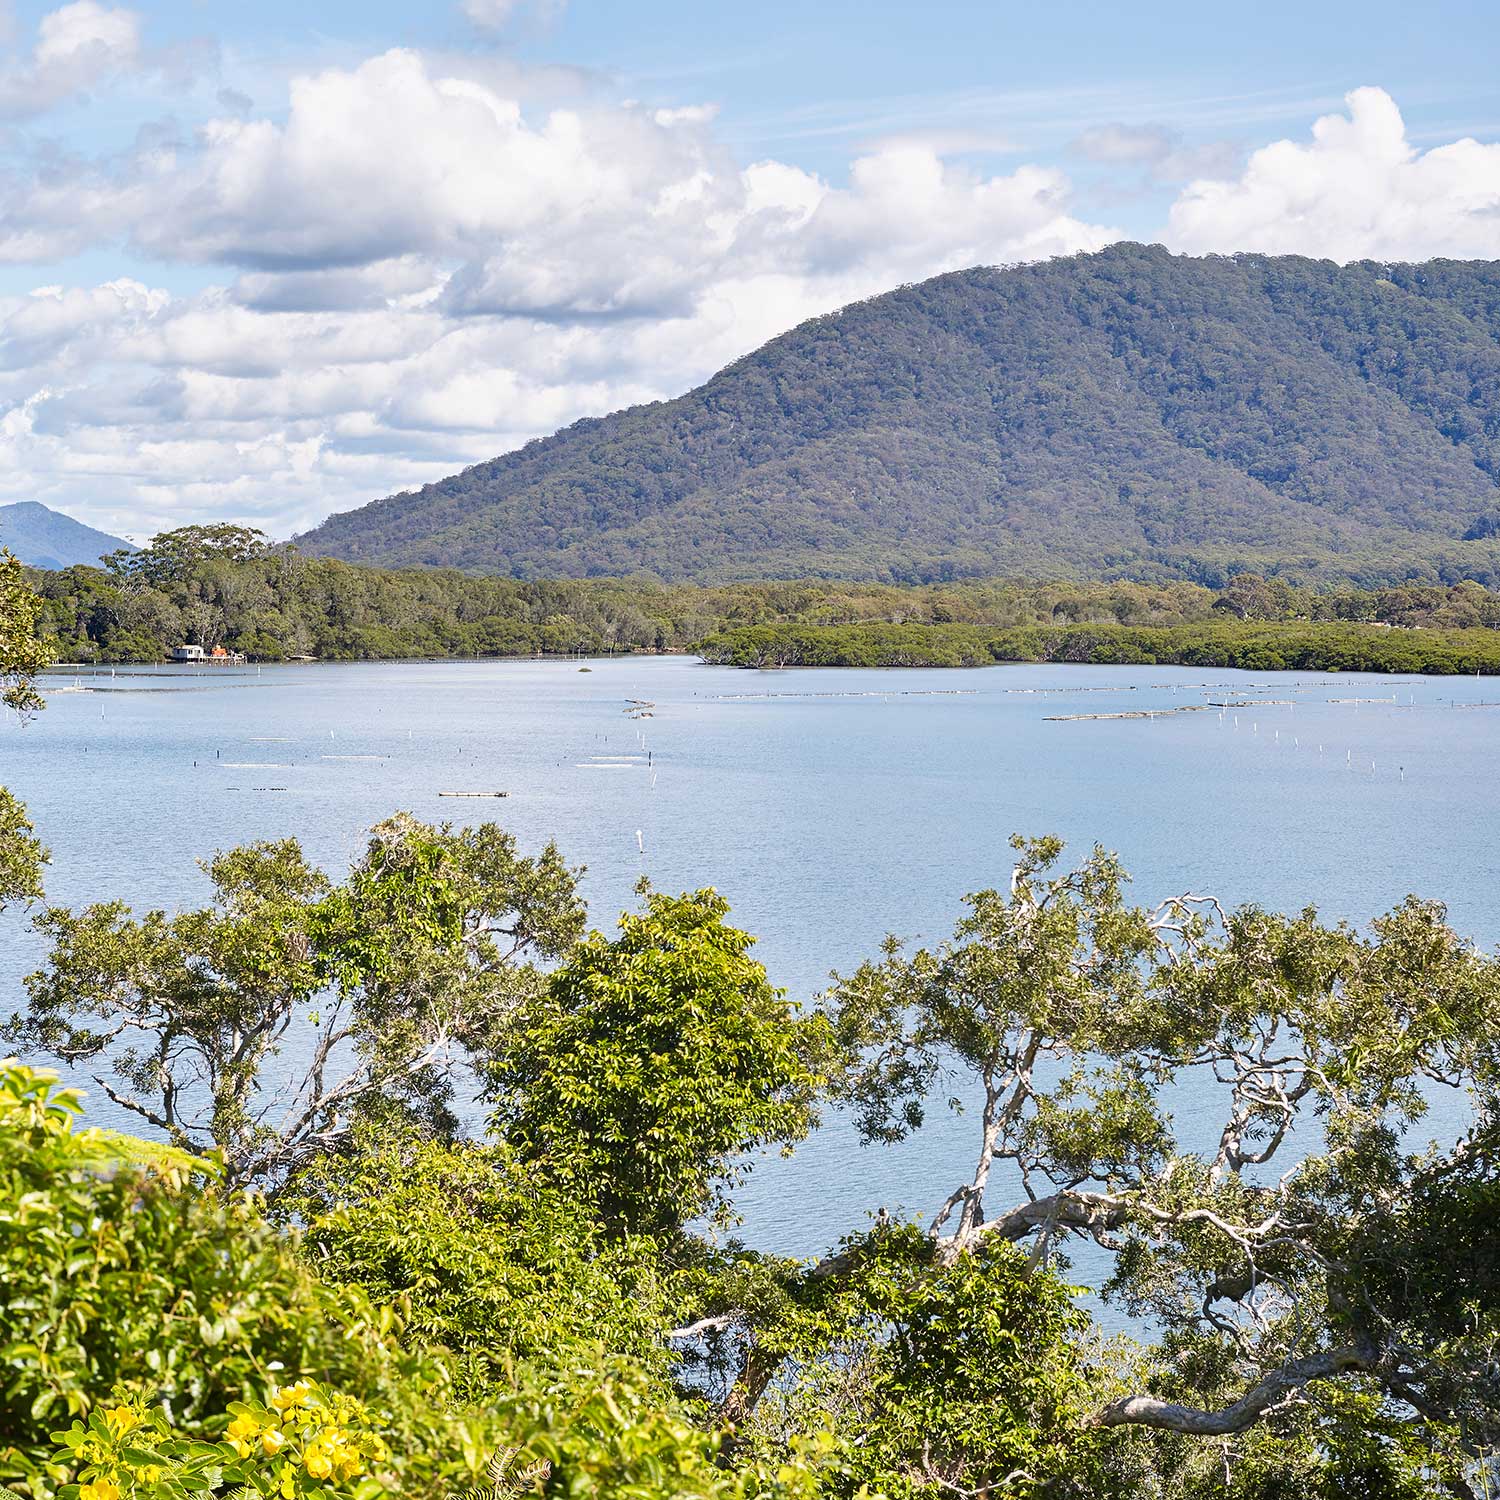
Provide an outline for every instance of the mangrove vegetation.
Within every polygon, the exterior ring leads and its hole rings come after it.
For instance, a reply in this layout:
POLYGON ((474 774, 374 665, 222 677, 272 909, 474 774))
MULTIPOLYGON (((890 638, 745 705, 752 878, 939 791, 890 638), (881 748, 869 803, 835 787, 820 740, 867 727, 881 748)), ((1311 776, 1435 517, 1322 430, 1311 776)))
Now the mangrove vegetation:
POLYGON ((1192 583, 983 581, 903 588, 885 584, 801 581, 695 586, 638 578, 526 582, 440 570, 389 571, 305 556, 242 527, 214 526, 168 532, 140 551, 111 555, 105 567, 23 572, 39 603, 36 627, 56 660, 90 663, 157 663, 178 646, 221 647, 256 662, 686 652, 738 666, 973 665, 1012 660, 1121 662, 1369 671, 1491 672, 1500 664, 1500 596, 1474 582, 1402 585, 1374 590, 1297 588, 1280 577, 1239 572, 1216 589, 1192 583))

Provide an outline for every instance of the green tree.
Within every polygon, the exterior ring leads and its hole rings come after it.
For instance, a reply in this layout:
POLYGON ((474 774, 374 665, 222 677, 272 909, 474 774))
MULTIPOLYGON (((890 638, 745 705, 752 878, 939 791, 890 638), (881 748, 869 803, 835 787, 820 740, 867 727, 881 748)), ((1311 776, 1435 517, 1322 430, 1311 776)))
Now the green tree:
MULTIPOLYGON (((1500 967, 1454 935, 1437 905, 1410 900, 1362 934, 1303 913, 1292 919, 1185 895, 1150 911, 1126 905, 1119 865, 1100 851, 1072 873, 1056 874, 1057 841, 1023 842, 1009 894, 977 895, 950 945, 908 956, 898 947, 835 986, 839 1031, 856 1060, 842 1084, 868 1138, 895 1140, 920 1126, 934 1083, 955 1071, 982 1100, 975 1172, 942 1203, 929 1230, 939 1260, 953 1262, 996 1241, 1031 1241, 1042 1262, 1070 1237, 1087 1237, 1114 1257, 1105 1293, 1167 1328, 1145 1390, 1103 1404, 1088 1425, 1108 1429, 1136 1425, 1230 1442, 1288 1407, 1304 1413, 1307 1389, 1330 1381, 1418 1415, 1426 1464, 1448 1470, 1496 1442, 1500 1420, 1488 1373, 1500 1345, 1500 1309, 1481 1270, 1497 1247, 1473 1179, 1496 1139, 1493 1083, 1500 1026, 1500 967), (1470 1096, 1474 1123, 1445 1146, 1417 1147, 1408 1134, 1425 1111, 1424 1080, 1470 1096), (1178 1141, 1165 1101, 1171 1085, 1185 1079, 1221 1103, 1216 1144, 1205 1152, 1178 1141), (1473 1295, 1445 1304, 1412 1294, 1415 1275, 1439 1284, 1456 1271, 1473 1295), (996 1209, 992 1177, 1003 1168, 1017 1200, 996 1209), (1295 1137, 1302 1157, 1278 1177, 1265 1175, 1295 1137)), ((1359 1403, 1348 1402, 1345 1421, 1358 1433, 1359 1403)))
POLYGON ((976 1108, 975 1168, 936 1208, 917 1253, 889 1254, 902 1233, 881 1227, 804 1268, 732 1266, 702 1288, 696 1316, 674 1331, 689 1345, 718 1339, 740 1362, 718 1415, 738 1444, 752 1444, 817 1412, 840 1411, 913 1494, 1003 1492, 1006 1476, 1025 1493, 1202 1495, 1471 1495, 1500 1439, 1500 1316, 1495 1171, 1500 1130, 1500 964, 1455 936, 1438 905, 1410 899, 1364 932, 1184 894, 1149 910, 1130 904, 1120 864, 1102 851, 1062 873, 1057 839, 1020 840, 1010 890, 978 893, 950 943, 911 953, 892 940, 881 959, 836 982, 829 998, 847 1061, 835 1084, 869 1142, 897 1142, 922 1127, 933 1103, 976 1108), (1096 1291, 1163 1330, 1156 1344, 1095 1355, 1049 1273, 1081 1239, 1106 1258, 1096 1291), (1435 1086, 1468 1101, 1469 1123, 1428 1144, 1416 1134, 1435 1086), (1194 1138, 1180 1140, 1168 1105, 1191 1082, 1194 1138), (788 1382, 812 1392, 802 1410, 787 1401, 788 1382), (1030 1318, 1049 1304, 1058 1314, 1049 1325, 1030 1318))
POLYGON ((558 1369, 598 1344, 650 1374, 667 1396, 667 1275, 653 1242, 608 1237, 593 1215, 579 1212, 578 1198, 500 1145, 436 1142, 402 1130, 363 1131, 343 1151, 318 1158, 297 1176, 276 1206, 278 1218, 303 1226, 306 1248, 324 1280, 358 1285, 378 1302, 401 1302, 410 1336, 454 1351, 462 1388, 477 1400, 490 1400, 507 1387, 517 1361, 530 1360, 558 1369))
MULTIPOLYGON (((812 1500, 843 1466, 839 1446, 826 1437, 800 1441, 774 1463, 726 1466, 715 1438, 640 1365, 591 1343, 573 1308, 556 1307, 571 1334, 566 1359, 549 1365, 514 1361, 482 1405, 466 1403, 450 1354, 433 1340, 430 1299, 380 1305, 354 1285, 334 1285, 293 1235, 266 1222, 252 1197, 219 1189, 214 1162, 76 1124, 79 1099, 48 1076, 7 1062, 0 1073, 0 1486, 32 1500, 183 1500, 184 1495, 228 1492, 323 1500, 372 1500, 384 1494, 433 1500, 459 1493, 499 1500, 535 1495, 644 1500, 812 1500)), ((414 1226, 431 1247, 444 1231, 441 1223, 414 1226)), ((470 1280, 483 1284, 492 1260, 473 1266, 470 1280)), ((524 1194, 507 1210, 524 1214, 524 1194)), ((498 1284, 490 1308, 505 1305, 498 1284)))
POLYGON ((40 637, 38 628, 43 606, 42 601, 26 580, 21 564, 7 551, 0 549, 0 703, 18 712, 25 713, 41 708, 43 701, 32 680, 52 658, 51 651, 40 637))
POLYGON ((308 864, 295 841, 259 844, 217 855, 205 865, 216 895, 210 907, 173 916, 157 911, 136 919, 121 903, 46 910, 36 921, 53 946, 46 966, 28 981, 27 1011, 13 1016, 6 1031, 15 1043, 76 1065, 107 1064, 95 1078, 111 1097, 185 1149, 219 1149, 231 1184, 277 1180, 310 1157, 338 1145, 359 1118, 394 1117, 448 1132, 453 1069, 468 1055, 487 1056, 519 1007, 543 985, 536 964, 567 952, 584 925, 575 876, 551 844, 535 857, 519 854, 514 838, 492 824, 476 829, 433 828, 403 813, 375 827, 363 856, 339 885, 308 864), (277 1063, 285 1048, 303 1064, 277 1063))
POLYGON ((31 902, 43 896, 42 870, 49 856, 27 817, 24 806, 4 787, 0 787, 0 912, 15 901, 31 902))
POLYGON ((490 1074, 495 1126, 522 1158, 538 1162, 550 1179, 568 1188, 618 1231, 666 1231, 723 1202, 725 1187, 748 1168, 747 1154, 768 1145, 789 1146, 812 1126, 825 1024, 820 1018, 798 1019, 748 951, 753 939, 724 922, 729 904, 707 890, 677 897, 648 892, 644 913, 622 915, 618 938, 592 933, 553 977, 518 1038, 499 1053, 490 1074))
MULTIPOLYGON (((32 678, 51 660, 51 652, 37 634, 43 600, 28 586, 18 560, 0 548, 0 703, 23 716, 44 707, 44 701, 32 678)), ((26 815, 24 806, 5 788, 0 785, 0 912, 15 901, 30 902, 43 896, 42 871, 48 855, 26 815)))

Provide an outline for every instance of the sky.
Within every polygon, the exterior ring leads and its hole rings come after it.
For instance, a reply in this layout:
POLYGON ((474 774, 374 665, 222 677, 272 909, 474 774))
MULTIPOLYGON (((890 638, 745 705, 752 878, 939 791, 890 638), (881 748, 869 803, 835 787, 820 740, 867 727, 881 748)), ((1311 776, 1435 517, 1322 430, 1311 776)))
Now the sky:
POLYGON ((1489 3, 1267 0, 1255 6, 1012 0, 526 0, 308 0, 0 3, 0 503, 35 499, 134 541, 189 522, 237 521, 285 538, 340 510, 453 473, 582 417, 678 394, 802 319, 948 269, 1044 259, 1137 238, 1191 254, 1257 251, 1348 259, 1500 258, 1500 11, 1489 3))

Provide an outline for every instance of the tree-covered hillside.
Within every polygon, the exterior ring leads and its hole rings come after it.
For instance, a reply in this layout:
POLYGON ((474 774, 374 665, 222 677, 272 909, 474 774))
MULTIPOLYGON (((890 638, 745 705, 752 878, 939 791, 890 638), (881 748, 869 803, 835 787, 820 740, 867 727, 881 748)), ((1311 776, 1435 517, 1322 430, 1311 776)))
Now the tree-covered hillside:
POLYGON ((300 540, 305 551, 385 564, 444 565, 527 578, 651 573, 671 581, 823 576, 921 582, 982 575, 1188 577, 1214 582, 1235 565, 1301 580, 1500 579, 1500 261, 1348 266, 1287 256, 1184 257, 1125 243, 1103 252, 1010 269, 977 268, 906 287, 797 327, 681 398, 590 420, 428 487, 336 516, 300 540))

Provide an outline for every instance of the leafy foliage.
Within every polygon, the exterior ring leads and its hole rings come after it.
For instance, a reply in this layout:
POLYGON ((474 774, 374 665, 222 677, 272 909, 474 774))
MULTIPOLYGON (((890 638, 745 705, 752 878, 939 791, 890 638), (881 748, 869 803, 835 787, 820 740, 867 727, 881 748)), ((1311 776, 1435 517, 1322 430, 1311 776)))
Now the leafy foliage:
POLYGON ((124 1493, 136 1500, 176 1500, 233 1485, 238 1496, 274 1496, 281 1500, 334 1500, 382 1493, 388 1487, 373 1477, 360 1481, 373 1468, 385 1467, 390 1453, 363 1405, 307 1379, 272 1391, 269 1405, 256 1400, 230 1403, 226 1431, 216 1444, 176 1433, 163 1408, 123 1402, 107 1410, 96 1410, 52 1437, 61 1444, 54 1461, 74 1478, 62 1491, 63 1500, 119 1500, 124 1493))
POLYGON ((48 855, 26 814, 24 806, 4 787, 0 787, 0 911, 14 901, 30 902, 43 896, 42 873, 48 855))
MULTIPOLYGON (((1500 968, 1448 929, 1442 907, 1411 898, 1362 933, 1320 923, 1314 910, 1287 917, 1185 895, 1149 911, 1126 905, 1119 865, 1100 850, 1074 871, 1056 874, 1057 841, 1021 841, 1010 893, 980 892, 949 944, 908 955, 899 945, 836 985, 840 1034, 858 1060, 841 1083, 870 1139, 896 1139, 921 1125, 934 1087, 960 1096, 953 1073, 966 1074, 982 1097, 975 1171, 940 1207, 930 1229, 940 1260, 954 1260, 994 1242, 1033 1241, 1042 1259, 1072 1236, 1091 1240, 1113 1259, 1103 1294, 1164 1330, 1142 1392, 1101 1403, 1086 1426, 1134 1426, 1221 1440, 1225 1465, 1266 1476, 1263 1423, 1304 1459, 1307 1486, 1386 1474, 1391 1494, 1420 1493, 1432 1474, 1459 1475, 1500 1441, 1492 1374, 1500 1334, 1486 1270, 1495 1239, 1486 1218, 1494 1143, 1500 968), (1459 1138, 1422 1147, 1414 1135, 1433 1085, 1468 1094, 1475 1117, 1459 1138), (1180 1140, 1165 1104, 1173 1085, 1191 1080, 1197 1115, 1215 1121, 1218 1139, 1206 1148, 1180 1140), (1278 1178, 1265 1170, 1296 1138, 1297 1159, 1278 1178), (997 1211, 994 1186, 1008 1178, 1013 1201, 997 1211), (1422 1419, 1402 1427, 1392 1415, 1405 1405, 1422 1419)), ((1186 1479, 1209 1473, 1202 1449, 1186 1460, 1186 1479)))
POLYGON ((920 1277, 899 1275, 899 1261, 870 1281, 865 1303, 886 1331, 869 1345, 862 1384, 854 1397, 853 1423, 871 1436, 859 1456, 866 1477, 893 1497, 982 1487, 1047 1489, 1050 1493, 1094 1494, 1090 1448, 1097 1445, 1084 1428, 1094 1391, 1079 1337, 1088 1322, 1065 1286, 1053 1278, 1033 1275, 1024 1251, 998 1243, 920 1277))
POLYGON ((1489 628, 1453 630, 1393 629, 1379 624, 1215 621, 1183 626, 1125 627, 1110 624, 996 631, 971 625, 755 626, 721 632, 700 643, 700 652, 709 663, 751 668, 802 667, 963 667, 1015 661, 1139 665, 1211 666, 1259 672, 1291 670, 1439 675, 1500 674, 1500 634, 1489 628))
POLYGON ((753 939, 723 922, 729 904, 712 890, 675 898, 648 892, 645 913, 623 915, 617 939, 591 934, 553 977, 523 1034, 496 1058, 489 1084, 497 1103, 494 1123, 518 1152, 593 1207, 606 1224, 625 1231, 650 1233, 676 1227, 713 1204, 747 1151, 797 1140, 811 1127, 823 1022, 815 1018, 799 1022, 748 951, 753 939))
MULTIPOLYGON (((1500 1130, 1500 962, 1453 933, 1441 905, 1411 898, 1362 929, 1189 895, 1138 907, 1118 859, 1099 848, 1069 869, 1057 838, 1017 839, 1010 885, 974 894, 949 941, 913 951, 893 939, 804 1016, 775 991, 716 892, 647 897, 613 937, 582 937, 570 873, 554 854, 528 861, 494 828, 457 833, 395 818, 342 884, 310 871, 291 846, 257 846, 218 857, 214 909, 134 923, 111 911, 97 932, 63 919, 49 975, 112 974, 97 992, 151 994, 137 1021, 144 1038, 222 1058, 225 1035, 343 996, 358 1082, 299 1136, 250 1116, 268 1051, 208 1114, 201 1140, 229 1121, 224 1155, 75 1128, 77 1098, 17 1062, 0 1067, 0 1461, 0 1483, 38 1500, 119 1500, 220 1490, 344 1500, 399 1494, 806 1500, 1089 1497, 1467 1499, 1493 1483, 1500 1440, 1500 1306, 1495 1219, 1500 1130), (830 1097, 874 1144, 920 1132, 933 1109, 976 1103, 974 1167, 920 1228, 885 1216, 812 1263, 757 1253, 697 1219, 724 1210, 749 1152, 798 1140, 830 1097), (459 1141, 447 1104, 460 1058, 417 1053, 431 1002, 480 1076, 492 1110, 490 1139, 459 1141), (1092 1286, 1142 1337, 1105 1339, 1063 1277, 1078 1242, 1090 1246, 1092 1286), (1442 1140, 1421 1138, 1435 1091, 1468 1105, 1442 1140), (273 1177, 272 1207, 224 1182, 229 1175, 273 1177), (1195 1109, 1173 1118, 1184 1085, 1195 1109)), ((86 1047, 83 1008, 58 1019, 86 1047)))
POLYGON ((305 1226, 306 1245, 325 1281, 358 1285, 378 1301, 401 1302, 409 1335, 455 1352, 463 1388, 477 1399, 492 1398, 517 1362, 532 1359, 553 1369, 578 1356, 579 1346, 602 1343, 654 1375, 665 1390, 666 1358, 659 1330, 669 1322, 664 1273, 656 1245, 607 1237, 573 1194, 555 1187, 505 1147, 439 1143, 400 1132, 361 1137, 355 1150, 321 1158, 304 1170, 277 1205, 278 1217, 305 1226))
MULTIPOLYGON (((74 1129, 78 1099, 46 1075, 8 1063, 0 1071, 0 1479, 7 1492, 44 1500, 179 1500, 200 1493, 264 1494, 286 1500, 368 1500, 389 1493, 434 1500, 460 1491, 511 1500, 527 1495, 723 1500, 810 1500, 842 1466, 840 1446, 823 1434, 801 1438, 775 1462, 721 1465, 718 1438, 633 1361, 608 1353, 575 1325, 565 1361, 508 1366, 483 1406, 467 1405, 454 1384, 450 1356, 392 1305, 376 1306, 359 1288, 325 1283, 295 1237, 268 1224, 245 1195, 220 1196, 210 1161, 98 1131, 74 1129)), ((480 1286, 491 1261, 470 1268, 480 1286)))
POLYGON ((1178 257, 1159 247, 1126 245, 1011 269, 973 268, 908 286, 800 325, 680 398, 587 421, 434 484, 332 518, 300 540, 304 550, 354 561, 452 566, 532 577, 650 574, 670 580, 832 576, 916 582, 991 575, 1208 577, 1238 567, 1290 564, 1302 581, 1497 578, 1496 517, 1500 515, 1500 274, 1492 261, 1338 265, 1291 256, 1178 257))
POLYGON ((43 607, 41 599, 32 589, 20 564, 9 552, 0 548, 0 704, 23 714, 41 707, 42 701, 31 680, 51 660, 52 652, 40 635, 39 622, 43 607))
POLYGON ((1433 672, 1496 670, 1500 597, 1476 583, 1411 584, 1369 591, 1340 587, 1306 587, 1244 571, 1215 575, 1213 589, 1190 583, 953 583, 922 587, 808 582, 701 587, 658 584, 645 578, 531 583, 429 571, 390 572, 301 557, 238 527, 192 527, 158 537, 149 549, 109 559, 110 572, 89 568, 25 575, 42 602, 36 613, 49 652, 84 661, 159 662, 177 643, 222 644, 257 659, 479 656, 696 650, 711 661, 742 666, 973 666, 1000 660, 1047 660, 1433 672))
POLYGON ((374 828, 365 855, 338 886, 308 864, 295 840, 258 844, 220 854, 204 866, 216 890, 214 906, 173 916, 154 911, 139 919, 118 903, 45 911, 37 924, 54 944, 49 965, 28 981, 28 1009, 8 1023, 11 1039, 74 1064, 99 1060, 128 1088, 122 1093, 100 1078, 110 1095, 182 1147, 222 1151, 230 1182, 275 1182, 308 1158, 337 1144, 355 1119, 375 1113, 448 1129, 452 1065, 458 1056, 486 1050, 511 1013, 542 983, 533 962, 561 956, 583 928, 574 878, 553 845, 529 858, 495 824, 459 831, 426 825, 403 813, 374 828), (291 1038, 308 1058, 300 1077, 274 1077, 271 1065, 291 1038))
POLYGON ((216 1171, 213 1162, 106 1132, 73 1128, 80 1101, 48 1076, 9 1063, 0 1068, 0 1404, 0 1476, 9 1486, 44 1495, 62 1477, 52 1463, 51 1429, 71 1418, 91 1426, 103 1403, 166 1406, 180 1437, 213 1442, 226 1432, 230 1403, 264 1399, 279 1385, 315 1378, 387 1411, 386 1430, 399 1431, 401 1463, 413 1481, 466 1472, 459 1454, 432 1452, 434 1437, 457 1449, 446 1410, 448 1374, 431 1353, 402 1343, 394 1310, 376 1306, 356 1291, 335 1292, 316 1280, 286 1238, 271 1228, 244 1196, 223 1199, 207 1186, 216 1171))

